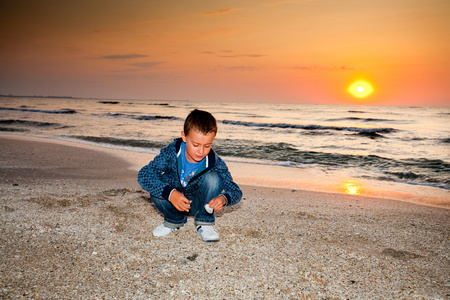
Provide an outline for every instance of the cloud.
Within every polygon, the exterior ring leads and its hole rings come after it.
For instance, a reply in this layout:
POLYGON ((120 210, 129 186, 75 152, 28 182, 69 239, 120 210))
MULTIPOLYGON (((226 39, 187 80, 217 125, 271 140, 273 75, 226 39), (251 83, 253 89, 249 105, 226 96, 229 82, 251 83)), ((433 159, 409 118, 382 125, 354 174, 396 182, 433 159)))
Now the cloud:
MULTIPOLYGON (((230 54, 226 55, 224 54, 220 54, 216 52, 212 51, 203 51, 199 53, 211 55, 217 55, 218 57, 227 58, 240 58, 244 57, 249 58, 257 58, 266 56, 268 55, 258 54, 230 54)), ((227 50, 222 50, 219 52, 224 53, 232 53, 235 51, 227 50)))
POLYGON ((259 70, 259 68, 246 66, 235 66, 233 67, 229 67, 228 70, 233 71, 250 72, 251 72, 259 70))
MULTIPOLYGON (((199 53, 206 54, 217 54, 217 52, 213 51, 203 51, 199 53)), ((232 53, 235 51, 229 50, 221 50, 218 52, 225 53, 232 53)))
POLYGON ((355 70, 355 68, 354 67, 350 67, 344 66, 338 67, 333 65, 329 66, 324 66, 312 65, 308 65, 310 66, 304 65, 306 66, 298 66, 292 67, 297 70, 314 71, 344 71, 355 70))
POLYGON ((98 57, 101 59, 120 60, 133 59, 140 58, 144 58, 148 57, 147 55, 137 54, 124 54, 120 55, 106 55, 98 57))
POLYGON ((149 62, 145 62, 133 63, 130 65, 135 66, 141 68, 146 68, 144 69, 151 68, 152 68, 160 65, 166 63, 162 61, 151 61, 149 62))
POLYGON ((219 55, 219 57, 228 58, 239 58, 243 57, 256 58, 263 57, 267 55, 257 54, 237 54, 235 55, 219 55))
POLYGON ((236 10, 237 9, 229 8, 227 9, 222 9, 214 11, 208 12, 203 12, 202 15, 208 16, 217 15, 221 15, 230 13, 236 10))

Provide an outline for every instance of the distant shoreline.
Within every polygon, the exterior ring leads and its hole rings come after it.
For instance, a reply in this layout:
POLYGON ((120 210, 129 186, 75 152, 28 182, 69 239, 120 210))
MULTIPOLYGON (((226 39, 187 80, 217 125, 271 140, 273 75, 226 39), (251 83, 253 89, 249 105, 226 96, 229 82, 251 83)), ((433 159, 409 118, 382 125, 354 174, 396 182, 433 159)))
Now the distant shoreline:
MULTIPOLYGON (((78 99, 105 100, 112 100, 129 101, 133 100, 146 101, 178 101, 197 102, 201 103, 206 102, 231 103, 238 103, 235 101, 216 101, 210 100, 188 99, 159 99, 137 98, 124 98, 102 97, 93 97, 71 96, 59 96, 23 95, 8 95, 0 94, 0 97, 21 98, 34 98, 41 99, 45 98, 56 99, 78 99)), ((381 107, 387 107, 391 106, 396 107, 409 107, 413 108, 432 107, 439 107, 446 108, 450 107, 450 105, 391 105, 385 104, 381 105, 371 104, 327 104, 325 103, 289 102, 274 103, 288 105, 292 104, 303 105, 319 105, 317 106, 326 105, 344 106, 381 107)), ((248 101, 248 103, 273 103, 271 102, 262 102, 248 101)))
POLYGON ((19 98, 46 98, 65 99, 105 99, 107 98, 98 98, 82 97, 64 96, 46 96, 32 95, 34 96, 26 95, 6 95, 0 94, 0 97, 4 97, 19 98))
POLYGON ((203 101, 198 100, 180 99, 149 99, 127 98, 117 98, 105 97, 101 98, 97 97, 92 97, 70 96, 56 96, 28 95, 8 95, 0 94, 0 97, 21 98, 37 98, 42 99, 46 98, 55 99, 80 99, 101 100, 103 101, 108 100, 112 100, 129 101, 133 100, 146 101, 194 101, 205 102, 203 101))

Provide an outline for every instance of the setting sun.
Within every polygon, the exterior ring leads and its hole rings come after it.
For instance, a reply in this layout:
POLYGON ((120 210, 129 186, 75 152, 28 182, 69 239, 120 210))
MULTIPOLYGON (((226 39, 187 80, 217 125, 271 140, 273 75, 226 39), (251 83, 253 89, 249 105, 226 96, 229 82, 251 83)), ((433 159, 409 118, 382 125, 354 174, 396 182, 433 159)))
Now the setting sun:
POLYGON ((369 96, 369 95, 373 93, 373 89, 372 85, 368 82, 366 81, 361 80, 353 82, 349 87, 347 91, 355 97, 360 98, 365 98, 369 96))

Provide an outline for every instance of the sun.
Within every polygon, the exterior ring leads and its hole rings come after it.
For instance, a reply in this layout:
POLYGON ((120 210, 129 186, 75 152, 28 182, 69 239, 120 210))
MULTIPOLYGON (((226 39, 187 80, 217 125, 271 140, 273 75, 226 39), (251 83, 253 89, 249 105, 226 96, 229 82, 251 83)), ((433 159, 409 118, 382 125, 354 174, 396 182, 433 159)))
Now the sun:
POLYGON ((348 92, 354 96, 354 97, 361 98, 365 98, 372 94, 373 93, 373 89, 372 85, 368 82, 363 80, 359 80, 354 82, 348 87, 348 92))

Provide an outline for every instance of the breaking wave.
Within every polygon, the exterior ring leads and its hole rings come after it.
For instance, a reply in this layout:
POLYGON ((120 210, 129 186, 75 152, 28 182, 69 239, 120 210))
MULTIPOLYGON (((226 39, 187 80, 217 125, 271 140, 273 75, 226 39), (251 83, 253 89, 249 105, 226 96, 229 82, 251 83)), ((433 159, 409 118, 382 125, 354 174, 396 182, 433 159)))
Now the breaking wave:
POLYGON ((261 123, 249 122, 235 121, 223 120, 222 123, 227 124, 242 126, 252 127, 267 128, 277 128, 309 130, 324 130, 347 131, 359 133, 390 133, 396 130, 392 128, 372 128, 350 127, 331 126, 315 125, 303 125, 283 123, 261 123))
POLYGON ((25 112, 35 112, 39 113, 58 114, 73 114, 77 113, 77 111, 72 109, 51 110, 39 110, 35 109, 19 108, 10 108, 0 107, 0 110, 20 111, 25 112))

